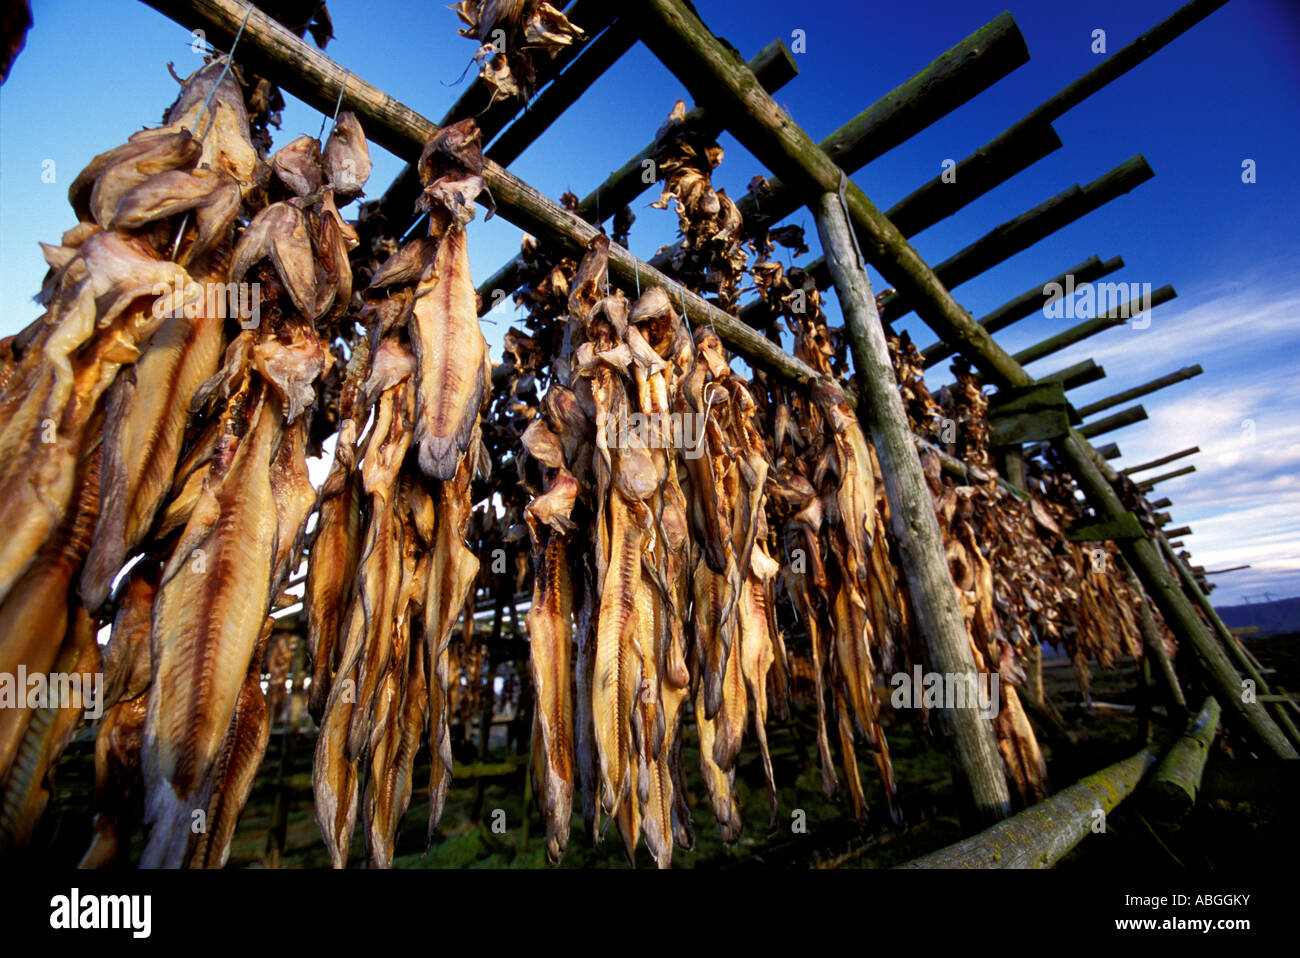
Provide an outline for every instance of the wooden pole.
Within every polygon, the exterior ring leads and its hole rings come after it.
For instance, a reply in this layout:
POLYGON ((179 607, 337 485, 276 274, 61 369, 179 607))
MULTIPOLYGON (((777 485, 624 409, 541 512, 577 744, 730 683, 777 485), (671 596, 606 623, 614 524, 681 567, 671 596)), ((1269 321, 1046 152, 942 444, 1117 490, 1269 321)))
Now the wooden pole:
MULTIPOLYGON (((342 89, 342 108, 356 113, 371 140, 398 155, 415 161, 438 128, 433 123, 308 45, 255 7, 248 16, 239 50, 241 60, 255 64, 261 74, 317 109, 333 111, 342 89)), ((821 375, 758 332, 701 298, 615 244, 611 244, 609 269, 612 279, 627 288, 661 286, 691 324, 709 324, 725 344, 753 365, 770 371, 791 383, 807 387, 821 380, 821 375)), ((485 160, 482 176, 502 217, 544 242, 580 255, 597 234, 597 229, 490 160, 485 160)), ((240 0, 145 0, 187 27, 203 27, 213 36, 234 35, 250 5, 240 0)))
POLYGON ((1104 367, 1099 366, 1093 359, 1088 359, 1071 366, 1039 378, 1039 383, 1061 382, 1067 392, 1071 390, 1101 379, 1106 375, 1104 367))
MULTIPOLYGON (((1010 13, 1004 12, 953 46, 921 70, 865 109, 817 144, 831 161, 850 174, 922 131, 1028 61, 1030 57, 1023 37, 1010 13)), ((736 203, 748 227, 777 222, 805 204, 807 197, 781 179, 770 179, 763 197, 749 192, 736 203)), ((1054 134, 1039 127, 1034 130, 1034 149, 1054 138, 1054 134)))
POLYGON ((1117 444, 1113 442, 1105 445, 1096 447, 1097 453, 1107 460, 1120 459, 1121 453, 1117 444))
MULTIPOLYGON (((982 317, 978 322, 992 334, 1042 310, 1048 300, 1047 288, 1054 284, 1062 288, 1073 279, 1073 284, 1091 282, 1123 267, 1123 258, 1115 257, 1104 262, 1096 255, 1044 283, 1033 287, 982 317)), ((922 350, 925 368, 930 368, 953 354, 950 348, 940 341, 922 350)))
MULTIPOLYGON (((441 119, 438 126, 444 126, 468 117, 474 117, 486 145, 527 106, 515 97, 494 97, 489 87, 478 77, 471 84, 441 119)), ((361 222, 362 230, 367 233, 387 231, 399 237, 409 226, 414 217, 414 206, 422 188, 413 164, 409 162, 373 207, 369 207, 361 222)), ((559 50, 553 59, 539 58, 536 63, 538 86, 548 82, 568 66, 613 20, 614 8, 604 0, 575 0, 563 10, 570 22, 584 30, 585 38, 559 50)), ((170 6, 179 7, 177 0, 162 0, 170 6)), ((159 4, 145 0, 161 10, 159 4)))
POLYGON ((1092 438, 1147 419, 1148 415, 1143 405, 1138 405, 1109 416, 1084 425, 1079 428, 1080 435, 1086 438, 1092 438))
MULTIPOLYGON (((1175 571, 1181 580, 1184 592, 1199 606, 1205 618, 1236 661, 1242 672, 1255 683, 1257 695, 1269 695, 1272 691, 1256 665, 1233 633, 1225 624, 1201 587, 1193 572, 1171 546, 1167 537, 1162 533, 1157 533, 1157 539, 1167 562, 1175 571)), ((1265 706, 1294 744, 1300 747, 1300 733, 1286 708, 1279 703, 1271 702, 1265 706)))
POLYGON ((1210 570, 1205 573, 1207 576, 1212 575, 1226 574, 1231 572, 1243 570, 1251 568, 1251 565, 1247 564, 1216 570, 1210 570))
POLYGON ((1090 775, 1053 796, 970 838, 900 866, 909 869, 951 868, 1020 869, 1051 867, 1078 844, 1100 822, 1136 789, 1143 777, 1159 760, 1162 750, 1159 744, 1150 744, 1129 758, 1090 775))
POLYGON ((1166 387, 1195 377, 1203 373, 1202 367, 1197 363, 1160 377, 1143 384, 1115 394, 1082 407, 1077 410, 1080 416, 1085 418, 1125 402, 1150 394, 1166 387))
POLYGON ((1199 447, 1195 446, 1139 465, 1126 468, 1120 471, 1120 475, 1128 476, 1138 472, 1161 466, 1185 457, 1199 453, 1199 447))
POLYGON ((1198 468, 1194 465, 1189 465, 1139 482, 1139 488, 1145 491, 1149 491, 1152 487, 1158 483, 1171 479, 1196 472, 1198 468))
POLYGON ((1188 526, 1181 526, 1174 529, 1165 530, 1166 534, 1170 536, 1186 536, 1192 534, 1192 529, 1188 526))
MULTIPOLYGON (((1072 186, 994 229, 935 267, 933 272, 950 290, 985 272, 1153 177, 1154 173, 1141 154, 1131 158, 1084 187, 1072 186)), ((900 293, 883 297, 881 305, 882 319, 890 322, 913 308, 900 293)))
POLYGON ((934 273, 890 221, 759 85, 743 63, 721 44, 682 0, 639 0, 634 6, 644 26, 643 40, 664 65, 678 77, 697 100, 715 105, 729 117, 728 130, 761 162, 805 197, 843 191, 857 238, 868 261, 913 304, 924 322, 942 339, 962 349, 990 382, 1028 386, 1033 379, 957 304, 934 273))
MULTIPOLYGON (((1164 562, 1159 546, 1149 538, 1119 540, 1121 551, 1166 621, 1179 637, 1192 647, 1203 667, 1212 692, 1241 722, 1242 731, 1251 733, 1258 744, 1280 758, 1300 757, 1282 731, 1258 702, 1243 702, 1241 681, 1223 649, 1206 626, 1182 589, 1175 574, 1164 562)), ((1105 465, 1077 432, 1072 429, 1066 436, 1054 441, 1092 507, 1101 519, 1114 519, 1127 511, 1101 467, 1105 465)))
MULTIPOLYGON (((945 674, 975 675, 976 668, 968 635, 944 551, 944 543, 897 386, 887 346, 864 265, 859 260, 847 217, 837 192, 823 193, 815 209, 818 232, 844 316, 860 398, 857 410, 872 439, 880 463, 895 539, 931 670, 945 674)), ((1010 803, 1003 765, 990 721, 973 708, 940 710, 946 731, 956 746, 956 755, 980 820, 1001 819, 1009 813, 1010 803)))
POLYGON ((1176 292, 1170 284, 1153 291, 1148 300, 1140 296, 1121 306, 1112 309, 1102 316, 1087 320, 1015 354, 1015 360, 1024 366, 1060 351, 1106 330, 1127 324, 1130 318, 1140 315, 1144 309, 1154 308, 1177 297, 1176 292))
MULTIPOLYGON (((581 201, 577 212, 583 219, 598 226, 651 187, 644 181, 645 163, 653 160, 659 149, 659 142, 656 138, 630 158, 581 201)), ((784 86, 799 73, 793 56, 782 41, 776 40, 766 46, 747 63, 766 91, 775 92, 784 86)), ((479 287, 481 315, 489 310, 518 287, 522 256, 515 256, 479 287)), ((706 139, 716 138, 723 128, 722 119, 702 108, 697 107, 687 112, 683 122, 683 127, 706 139)))
POLYGON ((1157 627, 1150 603, 1130 563, 1121 557, 1120 562, 1129 588, 1140 597, 1138 612, 1138 623, 1145 651, 1144 659, 1156 661, 1165 692, 1173 712, 1186 713, 1188 709, 1185 697, 1162 635, 1157 627))
POLYGON ((1152 809, 1161 820, 1174 821, 1186 815, 1195 804, 1206 762, 1218 728, 1221 711, 1218 703, 1213 696, 1207 696, 1203 708, 1189 724, 1185 732, 1173 745, 1153 774, 1146 788, 1152 809))
POLYGON ((1148 503, 1152 509, 1165 509, 1171 506, 1173 501, 1166 497, 1148 503))
POLYGON ((1006 140, 981 148, 959 162, 951 170, 940 173, 887 210, 886 215, 905 236, 912 236, 952 215, 1062 146, 1061 140, 1049 123, 1023 127, 1006 140))
POLYGON ((621 58, 636 42, 635 33, 629 21, 617 21, 586 46, 576 60, 544 89, 526 111, 498 137, 486 153, 501 166, 508 166, 534 142, 597 80, 621 58))

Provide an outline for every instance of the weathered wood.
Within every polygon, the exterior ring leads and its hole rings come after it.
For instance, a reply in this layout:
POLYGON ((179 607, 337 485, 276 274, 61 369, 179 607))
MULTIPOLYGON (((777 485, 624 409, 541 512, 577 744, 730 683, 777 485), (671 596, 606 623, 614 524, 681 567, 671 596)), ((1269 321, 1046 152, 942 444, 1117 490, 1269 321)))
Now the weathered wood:
POLYGON ((664 65, 678 77, 697 100, 715 105, 727 114, 729 131, 761 162, 805 197, 844 192, 851 220, 866 259, 879 270, 885 279, 915 303, 918 314, 940 338, 962 349, 988 381, 1001 385, 1030 385, 1031 379, 950 296, 934 273, 888 219, 759 85, 740 59, 725 48, 682 0, 639 0, 634 6, 644 26, 643 40, 664 65))
POLYGON ((1151 743, 1131 757, 1084 778, 1053 796, 974 836, 900 866, 908 869, 951 868, 1049 868, 1072 850, 1101 821, 1134 791, 1145 775, 1158 761, 1162 752, 1161 745, 1151 743))
POLYGON ((1155 485, 1161 482, 1196 472, 1198 468, 1194 465, 1189 465, 1139 482, 1139 487, 1143 490, 1149 490, 1155 485))
POLYGON ((1219 725, 1220 706, 1213 696, 1207 696, 1202 709, 1189 724, 1185 732, 1172 746, 1152 775, 1146 787, 1150 807, 1160 820, 1173 821, 1186 815, 1196 802, 1205 765, 1219 725))
MULTIPOLYGON (((1176 575, 1165 563, 1158 545, 1148 538, 1118 541, 1119 547, 1166 622, 1183 643, 1192 647, 1203 667, 1212 692, 1240 722, 1243 734, 1249 732, 1258 744, 1279 757, 1287 758, 1300 757, 1285 735, 1260 704, 1242 701, 1240 680, 1225 652, 1202 620, 1182 589, 1176 575)), ((1099 519, 1111 519, 1126 511, 1112 485, 1114 474, 1077 433, 1073 432, 1055 443, 1099 519), (1112 473, 1108 478, 1102 467, 1112 473)))
POLYGON ((637 41, 632 24, 627 21, 616 21, 597 37, 588 43, 574 62, 543 89, 526 111, 494 141, 486 154, 498 163, 507 167, 534 142, 597 80, 621 58, 637 41))
POLYGON ((1077 409, 1079 414, 1085 418, 1128 401, 1145 396, 1171 385, 1188 380, 1203 373, 1201 365, 1196 364, 1159 377, 1141 385, 1120 392, 1077 409))
MULTIPOLYGON (((1257 662, 1253 660, 1238 638, 1225 624, 1203 590, 1201 584, 1181 556, 1175 552, 1165 534, 1157 533, 1157 540, 1167 562, 1175 571, 1182 583, 1183 590, 1200 609, 1205 618, 1245 675, 1255 682, 1258 702, 1258 692, 1267 695, 1272 691, 1262 674, 1257 662)), ((1266 703, 1265 707, 1294 745, 1300 746, 1300 733, 1286 708, 1277 703, 1266 703)))
POLYGON ((1120 450, 1117 444, 1112 442, 1105 445, 1096 447, 1096 451, 1105 459, 1110 460, 1120 458, 1121 454, 1120 450))
POLYGON ((1087 320, 1013 355, 1017 362, 1026 365, 1069 347, 1103 331, 1127 324, 1131 318, 1139 316, 1145 308, 1152 309, 1175 298, 1177 294, 1170 284, 1153 291, 1148 302, 1140 296, 1098 317, 1087 320))
POLYGON ((1251 568, 1251 564, 1241 565, 1222 569, 1206 571, 1206 576, 1224 574, 1251 568))
MULTIPOLYGON (((659 149, 659 139, 654 139, 628 160, 580 202, 577 213, 585 220, 598 226, 651 187, 643 177, 646 161, 652 161, 659 149)), ((766 91, 777 92, 799 73, 793 56, 782 41, 776 40, 766 46, 747 63, 766 91)), ((519 287, 519 273, 523 257, 516 255, 478 288, 482 315, 519 287)), ((722 119, 699 106, 687 112, 683 122, 684 128, 706 139, 716 138, 723 128, 722 119)))
MULTIPOLYGON (((259 73, 319 110, 333 110, 343 88, 342 107, 357 114, 369 138, 399 156, 416 160, 437 128, 431 121, 349 72, 254 7, 248 18, 240 46, 240 60, 255 63, 259 73)), ((727 345, 753 365, 769 370, 792 383, 807 386, 821 379, 818 373, 745 324, 695 295, 616 244, 610 244, 610 275, 626 288, 662 286, 691 324, 708 323, 727 345)), ((544 242, 580 254, 598 233, 594 227, 488 159, 482 174, 501 216, 544 242)), ((215 36, 237 30, 249 6, 239 0, 147 0, 150 4, 188 27, 203 27, 215 36)))
POLYGON ((1185 696, 1162 634, 1157 626, 1150 602, 1131 564, 1121 556, 1120 561, 1128 585, 1131 591, 1140 598, 1138 610, 1138 623, 1143 642, 1145 660, 1155 659, 1163 687, 1169 703, 1171 714, 1185 715, 1188 710, 1185 696))
MULTIPOLYGON (((1047 289, 1054 284, 1063 288, 1069 282, 1078 283, 1091 282, 1123 267, 1123 258, 1115 257, 1104 262, 1095 255, 1039 286, 1035 286, 982 317, 977 322, 992 334, 1042 310, 1048 300, 1047 289)), ((922 350, 925 368, 930 368, 953 354, 950 348, 940 341, 922 350)))
MULTIPOLYGON (((818 144, 827 157, 850 174, 922 131, 1028 61, 1029 54, 1023 37, 1010 13, 1004 12, 953 46, 921 70, 862 111, 818 144)), ((749 192, 737 202, 748 227, 775 223, 805 204, 807 197, 781 179, 771 179, 763 197, 749 192)), ((1032 131, 1035 149, 1054 138, 1054 133, 1038 128, 1032 131)))
MULTIPOLYGON (((904 409, 866 270, 858 258, 850 226, 837 192, 823 193, 815 209, 818 233, 830 267, 854 359, 855 377, 861 399, 857 411, 870 435, 880 463, 895 540, 930 668, 941 673, 973 675, 976 669, 969 639, 946 558, 941 532, 904 409)), ((1010 803, 1005 774, 990 721, 974 709, 940 709, 939 716, 956 746, 956 755, 979 818, 992 820, 1007 816, 1010 803)))
POLYGON ((1172 501, 1166 497, 1148 503, 1152 509, 1165 509, 1172 505, 1172 501))
POLYGON ((1172 536, 1185 536, 1193 534, 1190 526, 1181 526, 1173 529, 1164 530, 1167 535, 1172 536))
POLYGON ((1065 531, 1065 539, 1074 542, 1099 542, 1143 538, 1145 534, 1137 516, 1129 510, 1101 521, 1081 520, 1069 524, 1065 531))
MULTIPOLYGON (((482 80, 477 77, 437 124, 442 127, 472 116, 481 130, 484 144, 490 143, 527 105, 514 97, 494 98, 492 92, 482 80)), ((386 231, 398 237, 408 228, 414 216, 413 209, 422 188, 413 163, 408 163, 378 201, 368 209, 358 229, 368 235, 386 231)), ((564 9, 566 17, 585 32, 584 38, 560 50, 553 59, 539 58, 536 64, 538 85, 544 84, 565 69, 613 20, 615 10, 604 0, 575 0, 564 9)))
POLYGON ((1199 447, 1196 446, 1141 464, 1120 470, 1121 475, 1131 475, 1138 472, 1161 466, 1185 457, 1199 453, 1199 447))
POLYGON ((1061 382, 1067 392, 1071 390, 1101 379, 1106 375, 1104 367, 1099 366, 1094 360, 1088 359, 1039 378, 1038 382, 1061 382))
POLYGON ((990 401, 988 417, 991 428, 990 445, 996 447, 1054 438, 1065 434, 1070 427, 1063 385, 1059 383, 1040 383, 1030 387, 1000 390, 990 401))
POLYGON ((1164 512, 1157 512, 1154 516, 1157 527, 1161 527, 1167 525, 1172 521, 1170 513, 1164 512))
POLYGON ((1143 405, 1138 405, 1079 427, 1079 433, 1086 438, 1092 438, 1147 419, 1148 415, 1143 405))
MULTIPOLYGON (((983 273, 1152 178, 1154 174, 1145 158, 1138 154, 1083 187, 1074 185, 997 227, 933 268, 935 274, 950 290, 983 273)), ((900 292, 881 298, 882 320, 891 321, 904 314, 913 307, 900 292)))

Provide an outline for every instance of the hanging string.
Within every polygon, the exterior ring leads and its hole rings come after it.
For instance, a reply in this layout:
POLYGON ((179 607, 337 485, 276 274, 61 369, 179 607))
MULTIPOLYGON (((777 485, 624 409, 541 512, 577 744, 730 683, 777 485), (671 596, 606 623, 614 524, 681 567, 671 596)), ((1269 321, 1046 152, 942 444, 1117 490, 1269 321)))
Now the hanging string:
MULTIPOLYGON (((254 5, 250 2, 232 42, 230 50, 224 57, 225 63, 217 80, 205 98, 196 117, 193 129, 198 130, 204 116, 217 90, 224 81, 233 63, 233 54, 237 46, 254 5)), ((169 259, 174 261, 190 215, 188 210, 183 216, 177 231, 169 259)), ((199 134, 198 140, 201 144, 215 123, 215 110, 206 130, 199 134)))
POLYGON ((426 212, 421 213, 401 237, 398 242, 405 242, 406 240, 419 224, 424 220, 427 215, 427 210, 426 212))
MULTIPOLYGON (((337 118, 341 108, 341 105, 347 81, 350 75, 350 70, 345 70, 345 74, 339 91, 332 117, 331 135, 337 124, 337 118)), ((323 139, 326 123, 331 121, 327 121, 323 116, 320 132, 318 133, 317 140, 319 141, 323 139)))

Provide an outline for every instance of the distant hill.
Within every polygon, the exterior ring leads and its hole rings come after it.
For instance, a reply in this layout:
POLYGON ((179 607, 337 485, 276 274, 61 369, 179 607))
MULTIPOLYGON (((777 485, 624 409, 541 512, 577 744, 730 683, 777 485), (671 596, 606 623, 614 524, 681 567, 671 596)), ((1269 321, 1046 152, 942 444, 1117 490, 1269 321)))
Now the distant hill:
POLYGON ((1251 603, 1240 605, 1215 607, 1228 628, 1240 628, 1257 627, 1264 635, 1294 632, 1300 632, 1300 596, 1267 602, 1251 603))

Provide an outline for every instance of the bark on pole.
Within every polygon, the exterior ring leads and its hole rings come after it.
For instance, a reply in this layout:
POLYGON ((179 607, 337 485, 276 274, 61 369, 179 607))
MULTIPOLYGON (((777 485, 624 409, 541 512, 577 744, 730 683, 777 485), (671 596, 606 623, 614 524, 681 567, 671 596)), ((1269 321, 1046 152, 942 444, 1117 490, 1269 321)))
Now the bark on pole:
POLYGON ((1183 817, 1195 804, 1206 762, 1219 725, 1220 706, 1213 696, 1208 696, 1201 710, 1178 741, 1173 745, 1153 774, 1146 788, 1153 810, 1161 820, 1171 821, 1183 817))
POLYGON ((1120 474, 1127 476, 1142 471, 1158 467, 1200 452, 1200 448, 1195 446, 1145 463, 1120 470, 1120 474))
POLYGON ((1166 387, 1195 377, 1203 372, 1202 366, 1197 364, 1182 369, 1104 398, 1088 405, 1081 407, 1077 410, 1080 416, 1085 418, 1115 406, 1150 394, 1166 387))
POLYGON ((954 868, 1007 869, 1049 868, 1077 845, 1110 812, 1134 791, 1146 773, 1160 759, 1161 747, 1153 743, 1130 757, 1083 779, 1046 800, 965 840, 905 864, 906 869, 954 868))
POLYGON ((1177 294, 1171 285, 1166 285, 1151 293, 1149 301, 1144 301, 1144 297, 1139 297, 1099 317, 1078 324, 1015 354, 1014 359, 1022 365, 1026 365, 1073 345, 1106 330, 1127 324, 1130 318, 1138 316, 1145 309, 1152 309, 1175 298, 1177 294))
MULTIPOLYGON (((1123 258, 1115 257, 1104 262, 1096 255, 1042 284, 1036 285, 978 320, 979 324, 992 333, 999 331, 1042 310, 1048 301, 1047 288, 1054 284, 1064 289, 1071 276, 1075 285, 1096 280, 1123 267, 1123 258)), ((941 341, 922 350, 925 368, 930 368, 952 355, 953 351, 941 341)))
MULTIPOLYGON (((971 675, 977 672, 970 643, 945 555, 941 532, 896 381, 868 277, 858 258, 850 226, 837 192, 822 195, 815 208, 817 227, 845 319, 860 397, 858 412, 875 445, 886 490, 892 529, 931 668, 942 673, 971 675)), ((991 722, 974 709, 943 709, 940 714, 956 748, 957 756, 980 817, 989 820, 1004 818, 1010 811, 1009 793, 991 722)))

